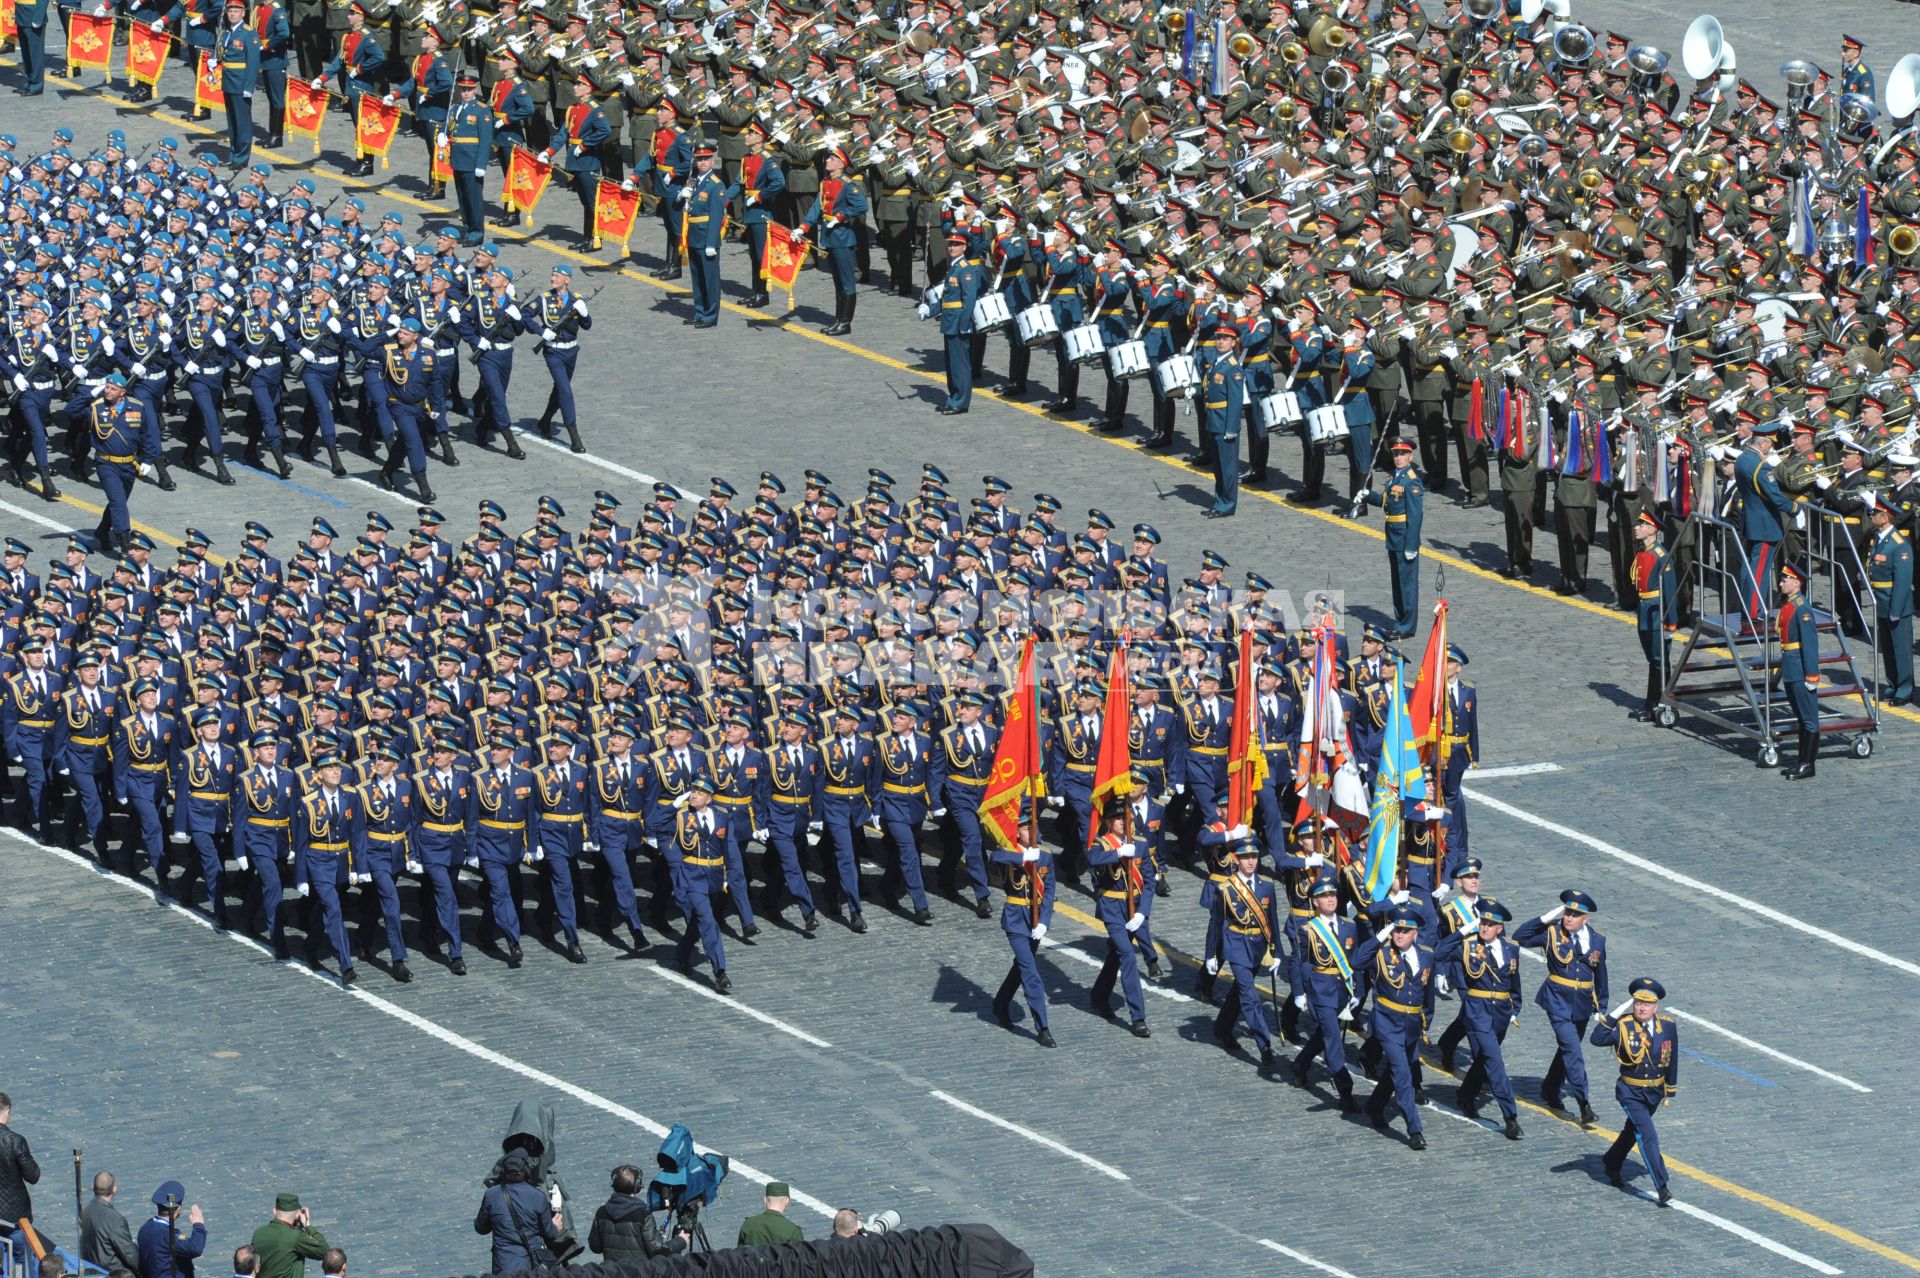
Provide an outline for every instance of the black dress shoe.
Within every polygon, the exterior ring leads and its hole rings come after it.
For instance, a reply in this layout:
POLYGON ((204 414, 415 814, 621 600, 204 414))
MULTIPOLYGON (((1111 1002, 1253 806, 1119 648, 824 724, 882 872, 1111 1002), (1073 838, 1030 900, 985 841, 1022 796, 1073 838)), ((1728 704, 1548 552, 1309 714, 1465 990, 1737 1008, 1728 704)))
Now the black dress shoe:
POLYGON ((751 940, 760 934, 760 930, 757 924, 748 924, 743 928, 742 935, 743 939, 751 940))
POLYGON ((1273 1068, 1278 1064, 1277 1059, 1271 1047, 1262 1047, 1260 1054, 1260 1069, 1264 1071, 1273 1068))
POLYGON ((1130 1033, 1137 1038, 1148 1038, 1152 1035, 1148 1024, 1143 1020, 1132 1022, 1129 1027, 1130 1033))
POLYGON ((1592 1126, 1596 1120, 1596 1114, 1587 1102, 1581 1101, 1579 1107, 1579 1122, 1583 1128, 1592 1126))
POLYGON ((1350 1092, 1341 1096, 1339 1100, 1339 1107, 1344 1114, 1357 1114, 1360 1110, 1360 1104, 1350 1092))
POLYGON ((1318 490, 1312 491, 1301 490, 1286 495, 1286 500, 1292 504, 1308 505, 1318 503, 1321 499, 1321 494, 1318 490))
POLYGON ((449 967, 450 972, 456 976, 463 976, 467 974, 467 968, 462 957, 456 957, 450 960, 449 967))
POLYGON ((992 913, 989 899, 977 899, 974 905, 976 915, 981 919, 988 919, 992 913))
POLYGON ((1415 1151, 1424 1151, 1427 1147, 1427 1143, 1422 1133, 1413 1133, 1408 1140, 1408 1149, 1415 1151))
POLYGON ((860 911, 856 910, 851 913, 848 922, 849 930, 856 934, 863 934, 868 930, 863 915, 860 911))
POLYGON ((1505 1121, 1504 1131, 1506 1138, 1512 1141, 1519 1141, 1523 1134, 1516 1117, 1508 1117, 1505 1121))
POLYGON ((1039 1030, 1036 1041, 1042 1048, 1055 1048, 1057 1044, 1049 1029, 1043 1027, 1039 1030))
POLYGON ((392 972, 393 978, 400 983, 411 983, 413 975, 407 964, 403 961, 395 963, 392 972))
POLYGON ((912 922, 918 926, 931 926, 933 918, 929 909, 921 909, 915 911, 912 917, 912 922))
POLYGON ((1216 1027, 1213 1033, 1214 1041, 1229 1052, 1237 1052, 1239 1045, 1238 1038, 1226 1029, 1216 1027))
POLYGON ((1669 1206, 1674 1197, 1669 1187, 1661 1186, 1657 1193, 1657 1202, 1660 1207, 1665 1208, 1669 1206))
POLYGON ((570 940, 567 945, 566 956, 570 962, 583 966, 587 960, 577 940, 570 940))
POLYGON ((634 953, 642 953, 649 948, 650 943, 644 931, 638 925, 630 925, 631 948, 634 953))
POLYGON ((1309 1084, 1307 1070, 1297 1068, 1289 1072, 1289 1081, 1297 1088, 1306 1089, 1309 1084))
POLYGON ((1158 980, 1161 976, 1162 972, 1161 965, 1152 956, 1148 956, 1146 960, 1147 974, 1150 980, 1158 980))
POLYGON ((1424 1106, 1427 1102, 1427 1097, 1423 1087, 1416 1087, 1414 1090, 1414 1098, 1416 1105, 1424 1106))
POLYGON ((1001 1028, 1011 1031, 1013 1027, 1010 1004, 1003 1004, 996 1002, 993 1007, 994 1018, 1001 1028))
POLYGON ((819 918, 817 913, 809 910, 803 913, 802 926, 803 932, 811 934, 818 928, 819 918))
POLYGON ((523 952, 519 944, 511 944, 508 950, 507 961, 510 969, 517 969, 523 964, 523 952))
POLYGON ((1610 1185, 1616 1188, 1625 1188, 1621 1167, 1607 1164, 1605 1168, 1606 1177, 1610 1185))
POLYGON ((346 968, 341 975, 341 981, 344 986, 351 986, 357 983, 359 978, 358 971, 352 968, 346 968))
POLYGON ((1389 1129, 1389 1122, 1383 1113, 1373 1113, 1369 1112, 1369 1123, 1375 1130, 1384 1132, 1389 1129))
POLYGON ((940 415, 958 415, 962 410, 950 404, 942 403, 936 407, 936 412, 940 415))
POLYGON ((716 991, 722 994, 729 994, 732 989, 732 984, 725 970, 715 970, 714 977, 714 984, 716 991))

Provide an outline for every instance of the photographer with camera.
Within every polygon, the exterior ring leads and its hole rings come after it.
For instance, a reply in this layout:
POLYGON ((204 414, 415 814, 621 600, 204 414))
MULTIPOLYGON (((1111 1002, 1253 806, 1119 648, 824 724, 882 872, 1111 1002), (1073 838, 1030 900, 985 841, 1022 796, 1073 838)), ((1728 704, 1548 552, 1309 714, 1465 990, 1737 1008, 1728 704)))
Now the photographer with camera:
POLYGON ((552 1246, 562 1237, 562 1218, 549 1204, 548 1196, 530 1182, 534 1164, 525 1149, 514 1148, 502 1160, 500 1181, 486 1189, 474 1226, 477 1234, 492 1235, 491 1274, 519 1273, 558 1264, 552 1246))
POLYGON ((254 1232, 251 1242, 260 1262, 260 1278, 303 1278, 305 1259, 323 1259, 330 1247, 321 1232, 312 1227, 310 1210, 304 1207, 296 1193, 281 1193, 276 1196, 272 1219, 254 1232))
POLYGON ((805 1238, 802 1230, 785 1216, 791 1200, 790 1188, 785 1182, 768 1182, 763 1197, 765 1211, 744 1220, 740 1228, 736 1246, 775 1245, 801 1241, 805 1238))
POLYGON ((641 1193, 641 1171, 633 1165, 622 1165, 612 1171, 611 1197, 598 1208, 590 1228, 588 1246, 609 1263, 635 1263, 652 1258, 678 1254, 691 1246, 691 1233, 678 1229, 670 1239, 653 1217, 647 1200, 641 1193))

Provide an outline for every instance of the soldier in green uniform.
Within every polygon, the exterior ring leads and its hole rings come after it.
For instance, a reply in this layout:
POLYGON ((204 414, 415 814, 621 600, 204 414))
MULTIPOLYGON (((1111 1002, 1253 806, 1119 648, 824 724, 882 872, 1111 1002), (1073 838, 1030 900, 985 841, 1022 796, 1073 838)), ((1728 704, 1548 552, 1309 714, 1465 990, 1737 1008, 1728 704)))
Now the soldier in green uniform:
POLYGON ((260 1260, 259 1278, 302 1278, 306 1259, 322 1259, 330 1247, 325 1237, 311 1226, 310 1211, 303 1207, 297 1194, 281 1193, 276 1196, 272 1219, 254 1232, 251 1243, 260 1260))
POLYGON ((787 1183, 774 1181, 767 1184, 763 1198, 765 1210, 743 1220, 737 1240, 737 1246, 773 1246, 802 1241, 804 1237, 803 1231, 784 1215, 792 1197, 787 1183))

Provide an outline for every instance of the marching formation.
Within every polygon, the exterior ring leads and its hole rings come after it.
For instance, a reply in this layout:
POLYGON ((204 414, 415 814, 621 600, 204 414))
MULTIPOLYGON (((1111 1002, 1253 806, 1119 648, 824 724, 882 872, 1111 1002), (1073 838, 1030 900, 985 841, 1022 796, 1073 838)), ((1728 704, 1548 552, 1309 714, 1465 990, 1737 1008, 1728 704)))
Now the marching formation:
MULTIPOLYGON (((285 960, 290 921, 304 931, 308 962, 330 950, 347 985, 376 950, 404 983, 413 949, 442 952, 452 974, 467 973, 462 914, 475 913, 481 946, 520 967, 528 922, 571 962, 586 963, 580 930, 624 931, 634 953, 677 919, 672 961, 689 974, 703 955, 719 992, 733 989, 726 925, 750 944, 771 924, 812 936, 826 915, 859 935, 874 904, 930 927, 937 890, 1000 922, 1014 955, 994 1011, 1008 1029, 1023 988, 1039 1043, 1054 1046, 1038 959, 1061 891, 1084 884, 1109 943, 1092 1006, 1149 1037, 1142 980, 1161 977, 1152 906, 1190 869, 1208 915, 1199 992, 1230 975, 1214 1034, 1232 1049, 1240 1022, 1277 1066, 1259 978, 1289 969, 1279 1031, 1304 1041, 1294 1080, 1322 1058, 1346 1108, 1356 1107, 1343 1037, 1357 1008, 1373 1000, 1362 1064, 1382 1080, 1369 1105, 1376 1126, 1396 1103, 1419 1149, 1419 1045, 1441 994, 1457 993, 1462 1010, 1439 1046, 1448 1064, 1463 1037, 1473 1058, 1462 1101, 1490 1090, 1517 1140, 1516 1106, 1499 1045, 1522 997, 1514 945, 1540 945, 1550 971, 1537 996, 1560 1046, 1541 1094, 1593 1121, 1580 1041, 1609 998, 1605 950, 1581 891, 1503 940, 1512 912, 1482 893, 1460 782, 1479 755, 1478 700, 1441 603, 1417 678, 1369 627, 1353 656, 1324 603, 1290 625, 1259 572, 1227 586, 1228 561, 1209 549, 1192 577, 1176 581, 1150 524, 1123 532, 1099 509, 1077 522, 1044 492, 1022 513, 994 475, 967 499, 931 464, 905 499, 878 469, 851 503, 817 470, 792 502, 780 477, 762 472, 749 499, 720 477, 693 503, 664 482, 636 512, 605 491, 574 528, 551 497, 518 534, 491 499, 458 545, 430 506, 404 531, 375 511, 357 532, 318 517, 289 549, 259 521, 224 555, 191 528, 170 568, 144 532, 102 573, 78 539, 40 574, 17 539, 0 554, 4 692, 0 721, 20 826, 209 912, 216 927, 249 926, 285 960)), ((1635 1121, 1663 1192, 1650 1115, 1674 1083, 1671 1020, 1601 1021, 1638 1063, 1635 1121)))

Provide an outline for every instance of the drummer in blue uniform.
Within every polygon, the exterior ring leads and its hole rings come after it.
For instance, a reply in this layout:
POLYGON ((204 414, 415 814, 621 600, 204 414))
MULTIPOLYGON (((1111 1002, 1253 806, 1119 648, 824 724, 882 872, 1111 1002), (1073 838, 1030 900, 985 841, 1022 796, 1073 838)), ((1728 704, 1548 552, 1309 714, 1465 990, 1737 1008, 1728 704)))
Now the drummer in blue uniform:
POLYGON ((1502 1112, 1506 1138, 1517 1141, 1522 1137, 1512 1085, 1504 1061, 1502 1042, 1520 1007, 1519 946, 1504 938, 1505 927, 1512 919, 1511 911, 1498 901, 1483 897, 1477 904, 1477 926, 1450 931, 1435 948, 1433 955, 1462 1001, 1461 1018, 1472 1056, 1458 1088, 1458 1104, 1463 1111, 1474 1114, 1482 1085, 1489 1088, 1502 1112))
POLYGON ((1362 973, 1373 1000, 1370 1042, 1380 1045, 1389 1077, 1377 1085, 1366 1106, 1372 1124, 1378 1131, 1388 1129, 1385 1106, 1390 1089, 1407 1125, 1409 1149, 1418 1151, 1426 1148, 1415 1090, 1415 1070, 1436 963, 1433 949, 1422 942, 1423 916, 1409 903, 1396 908, 1379 932, 1360 943, 1350 959, 1355 970, 1362 973))
POLYGON ((1556 1055, 1541 1083, 1540 1096, 1550 1108, 1561 1109, 1563 1087, 1576 1099, 1581 1126, 1590 1126, 1596 1119, 1590 1104, 1588 1079, 1581 1045, 1589 1020, 1607 1003, 1608 989, 1605 938, 1587 922, 1597 908, 1593 898, 1582 890, 1569 889, 1560 894, 1561 905, 1519 926, 1513 937, 1515 945, 1543 950, 1549 971, 1533 1001, 1545 1011, 1556 1039, 1556 1055))
MULTIPOLYGON (((1362 488, 1356 509, 1370 500, 1383 505, 1386 546, 1392 591, 1395 626, 1386 639, 1412 638, 1417 628, 1419 564, 1425 491, 1423 481, 1413 465, 1417 447, 1404 436, 1395 436, 1387 445, 1394 469, 1382 493, 1375 494, 1369 485, 1362 488)), ((1367 402, 1363 393, 1359 402, 1367 402)))
POLYGON ((1654 978, 1640 977, 1629 985, 1631 1016, 1621 1018, 1625 1005, 1601 1016, 1591 1035, 1595 1046, 1613 1046, 1619 1071, 1615 1095, 1626 1114, 1626 1123, 1602 1160, 1611 1184, 1624 1188, 1623 1166, 1626 1155, 1637 1146, 1655 1186, 1658 1204, 1665 1208, 1672 1200, 1667 1167, 1661 1153, 1653 1116, 1663 1102, 1672 1102, 1677 1092, 1679 1048, 1676 1020, 1658 1009, 1666 991, 1654 978))
POLYGON ((1260 975, 1277 976, 1283 962, 1279 895, 1272 881, 1259 875, 1260 848, 1251 837, 1241 837, 1231 849, 1233 872, 1224 879, 1215 895, 1211 912, 1221 931, 1222 958, 1233 974, 1235 998, 1223 1001, 1212 1028, 1214 1038, 1231 1052, 1239 1046, 1232 1029, 1236 1020, 1243 1021, 1259 1047, 1261 1069, 1271 1069, 1277 1064, 1259 983, 1260 975))

